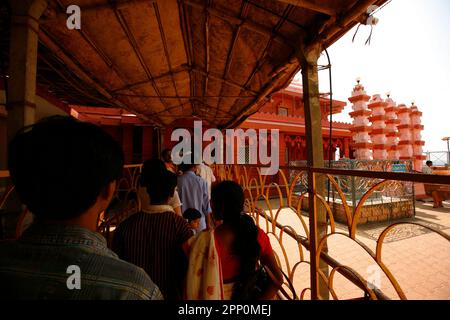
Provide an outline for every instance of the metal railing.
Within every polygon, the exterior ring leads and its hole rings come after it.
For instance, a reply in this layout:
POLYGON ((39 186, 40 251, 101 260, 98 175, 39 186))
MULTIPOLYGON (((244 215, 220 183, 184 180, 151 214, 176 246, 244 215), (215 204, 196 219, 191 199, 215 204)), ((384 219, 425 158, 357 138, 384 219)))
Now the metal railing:
MULTIPOLYGON (((401 209, 405 214, 414 215, 415 197, 413 185, 411 182, 393 181, 391 183, 373 193, 365 202, 372 204, 372 209, 381 213, 387 206, 391 209, 401 206, 401 209)), ((344 160, 326 162, 326 167, 335 169, 386 172, 413 172, 413 164, 411 160, 359 160, 348 159, 344 160)), ((348 205, 354 213, 358 203, 364 195, 374 184, 374 180, 361 177, 348 176, 346 175, 335 179, 339 186, 339 190, 343 192, 347 200, 348 205)), ((339 194, 328 179, 326 182, 326 190, 328 191, 325 195, 335 206, 342 205, 337 203, 340 199, 339 194)), ((307 175, 304 175, 301 180, 297 182, 295 189, 302 190, 307 190, 307 175)), ((286 169, 288 174, 288 181, 290 185, 296 176, 297 170, 293 169, 286 169)), ((306 161, 291 161, 288 167, 306 167, 306 161)), ((307 210, 307 207, 302 208, 307 210)))
MULTIPOLYGON (((281 167, 276 176, 264 176, 260 174, 260 166, 218 165, 214 168, 216 176, 219 180, 235 180, 243 187, 246 197, 246 210, 255 219, 256 223, 268 233, 274 245, 278 248, 276 257, 287 278, 284 284, 285 292, 292 295, 282 297, 289 299, 306 299, 308 291, 316 299, 339 298, 334 287, 336 275, 340 274, 363 292, 363 297, 353 298, 378 299, 393 298, 378 288, 370 285, 367 279, 351 266, 341 263, 328 248, 328 241, 336 236, 345 237, 361 248, 388 279, 398 298, 403 299, 407 298, 399 282, 385 264, 382 256, 384 239, 394 229, 406 224, 415 225, 427 229, 450 242, 450 236, 442 231, 417 221, 406 221, 392 222, 377 237, 375 250, 370 249, 358 236, 357 232, 364 204, 373 193, 392 182, 412 182, 444 185, 450 189, 450 179, 446 176, 405 173, 350 170, 303 167, 281 167), (335 177, 345 177, 369 178, 373 183, 369 190, 361 197, 354 211, 347 206, 346 196, 335 177), (346 220, 344 232, 337 227, 332 207, 325 195, 325 188, 319 189, 321 180, 327 180, 343 204, 346 220), (295 280, 306 266, 309 270, 309 286, 300 286, 295 280), (306 175, 310 186, 300 193, 295 192, 296 182, 306 175), (284 219, 283 209, 289 209, 294 213, 298 223, 288 225, 284 219), (297 261, 292 261, 292 247, 288 248, 287 241, 294 241, 297 261), (309 201, 311 209, 306 213, 301 209, 303 201, 309 201), (294 179, 288 179, 288 172, 295 172, 294 179), (323 221, 319 220, 321 213, 327 218, 323 221), (289 290, 293 282, 295 290, 289 290)), ((109 240, 111 228, 117 225, 129 215, 139 210, 139 200, 136 196, 141 168, 141 165, 124 166, 124 176, 119 182, 115 198, 117 202, 116 211, 99 218, 99 230, 109 240)), ((6 190, 0 193, 0 210, 13 190, 10 185, 6 190)), ((0 170, 0 178, 7 179, 8 173, 0 170)))
POLYGON ((375 250, 371 250, 366 244, 357 237, 357 230, 365 203, 372 194, 393 182, 411 182, 446 185, 450 189, 450 180, 447 176, 428 175, 408 173, 363 171, 289 166, 280 168, 276 178, 260 175, 260 166, 234 166, 215 166, 216 176, 221 180, 234 180, 242 186, 246 195, 246 209, 259 225, 268 233, 278 249, 277 259, 292 283, 296 283, 299 268, 306 265, 310 268, 309 279, 309 287, 296 287, 296 291, 301 293, 299 297, 290 297, 303 299, 308 291, 318 299, 328 299, 330 294, 333 299, 338 299, 334 286, 334 279, 338 273, 364 292, 363 298, 376 299, 387 299, 389 296, 371 284, 351 266, 341 264, 328 250, 327 242, 332 238, 338 236, 347 238, 363 250, 389 281, 398 298, 403 299, 407 298, 400 284, 386 265, 382 259, 383 243, 387 235, 394 229, 406 224, 418 226, 430 230, 450 243, 449 235, 426 224, 416 221, 400 221, 390 223, 377 237, 375 250), (336 176, 366 178, 372 180, 372 186, 363 194, 354 211, 349 209, 345 194, 336 180, 336 176), (325 196, 325 188, 319 191, 320 180, 326 180, 330 183, 342 202, 346 217, 344 231, 337 231, 333 210, 325 196), (294 193, 296 181, 303 178, 309 175, 310 186, 300 194, 294 193), (298 244, 298 261, 292 261, 292 244, 289 250, 285 245, 285 234, 298 244), (283 223, 284 210, 290 210, 299 221, 296 228, 290 224, 283 223), (307 200, 310 204, 307 223, 305 214, 301 209, 301 203, 307 200), (288 172, 296 171, 295 177, 290 183, 288 172), (309 250, 309 257, 305 254, 304 249, 309 250), (325 219, 319 219, 321 214, 325 214, 325 219))
POLYGON ((434 166, 450 166, 450 152, 446 151, 437 151, 433 152, 427 152, 425 153, 427 161, 429 160, 432 161, 434 166))

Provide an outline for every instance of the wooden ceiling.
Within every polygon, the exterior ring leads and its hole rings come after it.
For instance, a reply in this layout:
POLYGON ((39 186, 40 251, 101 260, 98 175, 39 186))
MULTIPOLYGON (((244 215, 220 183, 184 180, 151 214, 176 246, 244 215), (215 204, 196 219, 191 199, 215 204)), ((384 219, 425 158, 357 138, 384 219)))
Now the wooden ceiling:
POLYGON ((300 48, 320 42, 325 49, 362 19, 370 4, 382 5, 386 0, 281 0, 127 0, 55 0, 50 2, 49 8, 42 18, 39 34, 40 43, 38 69, 38 82, 66 103, 89 106, 121 108, 134 113, 145 122, 165 127, 178 119, 195 116, 207 121, 211 125, 219 127, 235 126, 259 108, 275 92, 285 87, 300 69, 297 57, 300 48), (69 30, 66 26, 66 7, 74 4, 81 8, 81 30, 69 30))

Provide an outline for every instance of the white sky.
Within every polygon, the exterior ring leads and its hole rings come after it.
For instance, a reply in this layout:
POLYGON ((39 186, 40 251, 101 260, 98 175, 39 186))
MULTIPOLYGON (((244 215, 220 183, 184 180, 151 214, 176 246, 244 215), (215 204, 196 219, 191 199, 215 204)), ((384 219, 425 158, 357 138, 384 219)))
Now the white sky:
MULTIPOLYGON (((347 101, 358 76, 369 95, 380 94, 384 97, 386 92, 391 92, 391 96, 398 104, 403 103, 409 106, 413 100, 423 114, 422 121, 425 127, 422 138, 427 142, 423 151, 443 151, 447 149, 446 143, 442 141, 443 137, 450 136, 450 69, 450 0, 393 0, 374 15, 381 21, 374 27, 371 44, 366 47, 364 44, 370 32, 370 26, 361 26, 354 42, 352 40, 356 27, 328 49, 332 65, 334 98, 349 103, 341 115, 334 117, 334 120, 350 122, 351 104, 347 101)), ((320 71, 320 92, 329 92, 328 71, 320 71)), ((320 60, 320 64, 327 64, 324 56, 320 60)))

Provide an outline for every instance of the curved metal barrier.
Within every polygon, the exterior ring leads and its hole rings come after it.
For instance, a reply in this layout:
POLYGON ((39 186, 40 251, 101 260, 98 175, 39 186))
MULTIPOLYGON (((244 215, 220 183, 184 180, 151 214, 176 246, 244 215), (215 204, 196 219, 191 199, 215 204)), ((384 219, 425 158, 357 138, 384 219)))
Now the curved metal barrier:
POLYGON ((407 299, 401 285, 384 262, 382 253, 384 241, 388 233, 402 225, 409 224, 426 228, 450 243, 450 235, 420 222, 394 222, 383 230, 376 241, 376 250, 372 250, 357 237, 358 224, 364 204, 374 193, 396 182, 405 181, 425 182, 433 180, 437 183, 450 184, 445 178, 425 175, 327 169, 317 169, 305 167, 282 167, 275 178, 261 175, 260 167, 237 165, 215 165, 215 173, 218 180, 234 180, 243 187, 246 197, 246 210, 255 219, 256 223, 268 233, 277 250, 277 259, 289 279, 289 283, 295 283, 300 269, 311 269, 311 261, 315 260, 315 268, 309 271, 310 286, 295 286, 295 291, 301 295, 285 297, 292 299, 305 299, 306 293, 314 288, 318 295, 317 299, 326 299, 330 297, 319 294, 325 291, 334 299, 339 299, 334 287, 336 274, 340 274, 364 292, 364 296, 355 299, 389 299, 388 295, 377 288, 350 266, 341 264, 331 256, 327 244, 332 237, 344 237, 361 248, 385 276, 396 293, 396 298, 407 299), (371 185, 361 198, 354 212, 348 207, 346 197, 341 187, 334 177, 336 175, 347 175, 372 179, 371 185), (346 219, 344 231, 338 231, 329 199, 315 189, 307 186, 307 175, 312 175, 313 181, 320 179, 329 181, 333 192, 342 204, 346 219), (297 228, 282 222, 281 213, 284 209, 289 209, 298 220, 297 228), (302 202, 312 196, 315 204, 313 212, 302 212, 302 202), (317 215, 316 210, 322 210, 326 217, 326 222, 321 224, 314 219, 306 220, 306 215, 313 216, 317 215), (319 234, 317 246, 313 248, 310 241, 312 233, 319 234), (297 243, 296 247, 286 245, 286 236, 297 243), (289 180, 287 170, 298 170, 289 180), (299 258, 295 262, 291 256, 295 250, 299 258), (299 191, 299 182, 307 187, 299 191), (328 266, 324 272, 323 263, 328 266), (309 256, 304 252, 309 251, 309 256))
MULTIPOLYGON (((363 296, 354 299, 386 299, 393 298, 374 286, 351 266, 342 264, 332 256, 328 244, 332 238, 343 237, 360 248, 385 276, 396 293, 396 298, 408 299, 400 283, 385 263, 383 252, 385 240, 389 233, 404 225, 414 225, 428 230, 450 243, 450 237, 447 233, 417 221, 393 222, 380 233, 376 241, 375 250, 370 249, 358 236, 358 227, 363 207, 372 194, 388 186, 394 182, 407 181, 450 185, 447 177, 415 174, 361 171, 300 167, 282 167, 276 176, 262 176, 260 167, 237 165, 216 165, 214 169, 217 180, 234 180, 243 187, 246 198, 245 202, 246 210, 260 227, 267 232, 276 251, 276 258, 282 268, 284 276, 283 286, 277 295, 281 299, 306 299, 316 291, 318 299, 339 299, 335 286, 337 273, 342 276, 363 292, 363 296), (364 193, 354 211, 347 205, 346 195, 335 177, 343 175, 373 179, 369 189, 364 193), (333 201, 338 198, 342 205, 346 222, 338 229, 330 199, 325 197, 325 193, 315 188, 309 188, 308 183, 320 179, 328 181, 333 193, 333 201), (284 210, 288 210, 295 219, 291 224, 284 223, 284 210), (306 274, 309 283, 303 286, 296 280, 306 274), (306 202, 313 204, 313 210, 302 209, 306 202), (326 220, 317 221, 320 209, 326 220), (295 174, 290 174, 293 169, 295 174)), ((124 176, 119 180, 114 200, 116 205, 98 218, 98 231, 105 235, 109 243, 111 239, 111 233, 117 225, 140 208, 138 193, 141 165, 124 166, 124 176)), ((13 192, 14 187, 10 185, 0 196, 0 210, 4 205, 13 192)), ((20 230, 24 216, 22 214, 16 229, 16 237, 20 230)))

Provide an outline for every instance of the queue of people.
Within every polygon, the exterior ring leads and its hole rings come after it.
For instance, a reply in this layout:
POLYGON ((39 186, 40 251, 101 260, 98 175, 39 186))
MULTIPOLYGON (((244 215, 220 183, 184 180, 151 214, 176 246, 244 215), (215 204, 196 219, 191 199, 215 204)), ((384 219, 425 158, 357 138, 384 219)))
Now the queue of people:
POLYGON ((8 156, 10 175, 22 202, 35 216, 35 223, 17 240, 0 243, 0 281, 2 288, 0 298, 17 299, 221 299, 272 299, 281 286, 282 276, 267 235, 244 212, 244 193, 239 185, 230 181, 224 181, 212 186, 212 172, 207 172, 208 181, 197 175, 198 166, 185 164, 180 167, 182 174, 177 176, 178 169, 172 164, 168 151, 163 152, 163 160, 148 160, 143 165, 138 196, 141 203, 139 211, 120 223, 114 232, 112 248, 108 248, 105 238, 97 232, 97 218, 111 203, 123 165, 123 154, 120 145, 100 128, 92 124, 81 122, 71 117, 53 116, 21 130, 10 143, 8 156), (270 276, 258 294, 254 296, 254 278, 262 266, 270 276))

